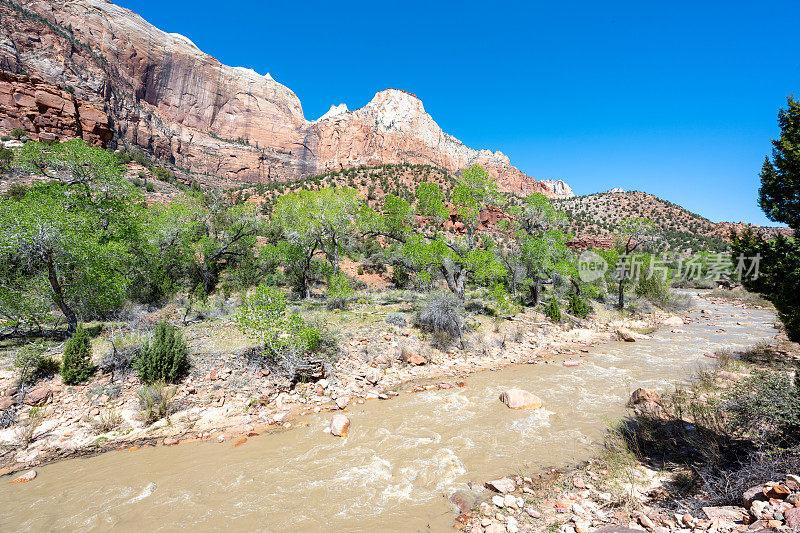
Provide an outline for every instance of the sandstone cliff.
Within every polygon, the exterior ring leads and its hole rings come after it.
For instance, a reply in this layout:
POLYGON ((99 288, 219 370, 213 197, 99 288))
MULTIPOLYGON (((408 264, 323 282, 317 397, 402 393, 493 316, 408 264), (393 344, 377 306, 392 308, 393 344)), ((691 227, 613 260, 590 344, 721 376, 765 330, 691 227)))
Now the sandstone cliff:
POLYGON ((319 120, 307 121, 296 94, 267 75, 243 68, 226 66, 198 49, 188 38, 159 30, 134 13, 104 0, 0 0, 0 68, 8 73, 27 74, 62 91, 72 86, 76 99, 108 115, 107 122, 117 141, 141 146, 160 158, 188 172, 213 175, 223 179, 265 182, 289 180, 329 170, 363 164, 408 162, 434 164, 453 172, 474 163, 481 164, 497 177, 503 190, 526 194, 535 190, 551 194, 551 189, 516 169, 502 153, 471 149, 441 130, 414 95, 393 89, 380 92, 363 108, 350 112, 345 106, 335 106, 319 120))

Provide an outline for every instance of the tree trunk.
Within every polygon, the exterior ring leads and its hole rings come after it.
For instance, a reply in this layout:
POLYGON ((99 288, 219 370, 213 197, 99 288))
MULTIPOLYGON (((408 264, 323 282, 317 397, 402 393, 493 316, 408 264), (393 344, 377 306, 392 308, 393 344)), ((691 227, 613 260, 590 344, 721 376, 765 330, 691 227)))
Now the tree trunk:
POLYGON ((624 285, 623 280, 619 280, 618 291, 618 307, 620 311, 624 309, 624 285))
POLYGON ((535 278, 532 286, 531 287, 531 293, 533 301, 533 305, 534 307, 538 305, 540 301, 541 285, 541 281, 539 278, 535 278))
POLYGON ((78 322, 76 314, 69 306, 64 299, 63 294, 63 290, 57 276, 52 257, 52 252, 48 251, 46 258, 48 273, 48 279, 53 291, 54 299, 56 304, 65 316, 68 324, 68 333, 70 336, 76 331, 78 322))

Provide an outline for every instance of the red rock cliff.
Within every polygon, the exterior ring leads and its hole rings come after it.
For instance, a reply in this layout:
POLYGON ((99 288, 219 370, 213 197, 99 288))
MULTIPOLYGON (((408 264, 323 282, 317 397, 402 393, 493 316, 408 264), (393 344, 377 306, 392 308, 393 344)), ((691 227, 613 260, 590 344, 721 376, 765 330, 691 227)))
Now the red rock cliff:
MULTIPOLYGON (((260 182, 295 179, 327 170, 363 164, 410 162, 436 164, 454 172, 476 162, 484 166, 498 179, 502 190, 524 193, 540 191, 550 194, 550 188, 517 170, 502 153, 468 148, 440 129, 413 94, 391 89, 378 93, 367 106, 351 112, 339 105, 317 121, 307 121, 296 94, 267 75, 243 68, 226 66, 198 49, 189 39, 157 29, 134 13, 104 0, 0 0, 0 68, 6 72, 24 73, 62 90, 72 86, 81 105, 106 113, 116 141, 138 145, 184 170, 216 176, 223 179, 260 182)), ((13 110, 0 109, 8 124, 15 119, 13 110)), ((61 126, 42 125, 43 131, 61 126)))

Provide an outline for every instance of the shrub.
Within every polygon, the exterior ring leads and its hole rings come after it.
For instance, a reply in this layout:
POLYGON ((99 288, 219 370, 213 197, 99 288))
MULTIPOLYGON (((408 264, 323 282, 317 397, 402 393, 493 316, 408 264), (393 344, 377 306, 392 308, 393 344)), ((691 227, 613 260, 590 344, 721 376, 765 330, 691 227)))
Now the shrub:
POLYGON ((389 313, 385 319, 386 322, 393 325, 403 328, 407 325, 407 321, 405 316, 400 313, 389 313))
POLYGON ((112 409, 107 410, 103 410, 97 418, 92 421, 92 430, 97 434, 106 433, 118 429, 122 424, 124 420, 120 413, 112 409))
POLYGON ((11 167, 13 159, 13 151, 4 147, 0 147, 0 170, 4 171, 8 171, 11 167))
POLYGON ((145 188, 147 192, 154 192, 155 188, 154 184, 150 182, 147 182, 145 188))
POLYGON ((133 178, 131 181, 134 186, 136 187, 140 187, 143 185, 143 181, 141 179, 137 177, 138 178, 133 178))
POLYGON ((143 420, 148 425, 168 416, 172 410, 172 399, 175 395, 175 391, 172 387, 168 387, 161 383, 148 384, 137 390, 137 396, 139 403, 140 413, 143 420))
POLYGON ((789 372, 767 371, 754 371, 752 375, 738 382, 726 397, 726 407, 731 415, 730 420, 732 428, 755 440, 760 444, 790 442, 800 436, 800 383, 793 383, 789 372))
POLYGON ((568 307, 569 312, 574 316, 580 318, 584 318, 590 313, 591 309, 590 305, 584 300, 574 292, 569 294, 568 307))
POLYGON ((555 323, 560 323, 562 318, 561 314, 560 307, 556 299, 553 297, 548 304, 545 309, 545 313, 548 318, 555 323))
POLYGON ((410 276, 406 268, 398 264, 394 264, 393 268, 391 280, 396 288, 406 288, 410 281, 410 276))
POLYGON ((33 343, 22 347, 15 353, 13 361, 14 367, 20 371, 20 378, 22 383, 27 384, 32 384, 39 378, 38 371, 39 365, 42 364, 43 354, 45 350, 44 345, 33 343))
POLYGON ((496 283, 491 292, 491 296, 495 303, 496 314, 501 315, 510 315, 514 314, 514 306, 510 296, 503 285, 499 283, 496 283))
POLYGON ((418 324, 421 329, 434 333, 435 339, 440 345, 445 339, 438 334, 442 333, 449 337, 449 339, 462 338, 462 332, 461 302, 454 295, 447 293, 436 293, 429 296, 426 301, 418 316, 418 324))
POLYGON ((32 407, 29 412, 27 420, 24 421, 17 431, 21 444, 26 446, 35 440, 35 435, 36 431, 41 424, 45 417, 45 410, 41 407, 32 407))
POLYGON ((159 381, 175 383, 189 371, 189 365, 188 350, 181 331, 164 321, 157 323, 152 342, 147 342, 142 350, 142 354, 135 363, 140 379, 145 383, 150 384, 159 381))
POLYGON ((279 290, 262 284, 257 287, 255 292, 245 298, 238 310, 234 320, 241 331, 260 343, 271 355, 280 356, 286 349, 291 348, 303 353, 316 350, 319 346, 319 332, 305 325, 302 319, 299 315, 287 312, 287 302, 286 295, 279 290))
POLYGON ((67 340, 62 361, 61 370, 62 377, 65 384, 72 385, 78 384, 87 381, 93 374, 95 370, 92 364, 91 358, 92 354, 91 343, 88 332, 79 324, 75 333, 67 340))
POLYGON ((346 309, 349 300, 353 295, 354 291, 347 276, 342 273, 338 273, 329 275, 327 285, 328 309, 346 309))
POLYGON ((20 139, 25 136, 27 136, 27 131, 21 128, 17 127, 18 128, 13 128, 11 132, 10 133, 11 137, 15 139, 20 139))

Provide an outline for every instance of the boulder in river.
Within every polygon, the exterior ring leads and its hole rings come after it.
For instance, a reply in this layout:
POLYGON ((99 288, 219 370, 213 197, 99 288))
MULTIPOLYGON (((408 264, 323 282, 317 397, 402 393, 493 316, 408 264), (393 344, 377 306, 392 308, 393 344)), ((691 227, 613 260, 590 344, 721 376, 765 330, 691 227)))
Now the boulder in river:
POLYGON ((330 427, 332 435, 342 437, 346 437, 350 425, 350 421, 348 417, 342 414, 338 414, 333 416, 330 427))
POLYGON ((466 513, 476 506, 480 500, 479 496, 475 493, 469 490, 462 489, 456 491, 450 495, 449 500, 458 508, 460 513, 466 513))
POLYGON ((530 392, 515 388, 504 391, 500 396, 499 399, 510 408, 515 409, 523 409, 530 408, 535 409, 542 406, 542 402, 540 398, 530 392))
POLYGON ((684 325, 684 321, 681 317, 677 316, 670 316, 670 317, 664 320, 663 323, 664 325, 673 326, 679 326, 684 325))
POLYGON ((19 476, 10 482, 14 483, 26 483, 31 481, 37 477, 37 473, 36 470, 32 470, 26 473, 19 476))

